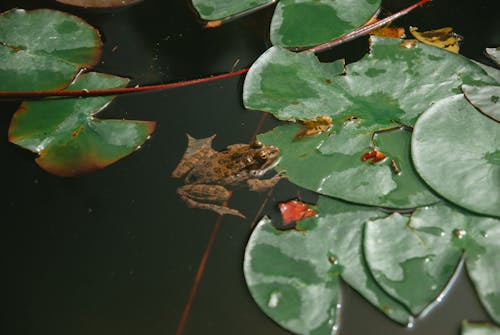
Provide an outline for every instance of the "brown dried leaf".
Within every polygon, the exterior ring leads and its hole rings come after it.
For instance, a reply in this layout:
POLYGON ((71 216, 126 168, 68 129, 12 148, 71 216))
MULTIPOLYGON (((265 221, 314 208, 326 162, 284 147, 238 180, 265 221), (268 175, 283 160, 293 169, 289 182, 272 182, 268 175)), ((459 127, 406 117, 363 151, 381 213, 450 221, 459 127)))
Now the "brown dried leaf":
POLYGON ((436 47, 441 48, 454 53, 459 53, 459 43, 463 38, 459 35, 453 32, 453 28, 447 27, 442 28, 423 32, 417 32, 418 28, 416 27, 410 27, 409 29, 411 34, 419 41, 426 44, 432 45, 436 47))
POLYGON ((327 116, 320 116, 312 120, 302 121, 302 128, 294 135, 294 139, 303 138, 301 137, 307 136, 316 135, 328 130, 332 125, 332 121, 331 117, 327 116))

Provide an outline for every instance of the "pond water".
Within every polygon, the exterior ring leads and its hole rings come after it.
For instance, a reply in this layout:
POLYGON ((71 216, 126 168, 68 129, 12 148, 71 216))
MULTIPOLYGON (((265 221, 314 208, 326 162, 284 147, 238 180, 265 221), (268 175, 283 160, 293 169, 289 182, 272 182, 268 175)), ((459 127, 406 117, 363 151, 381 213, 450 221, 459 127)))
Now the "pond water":
MULTIPOLYGON (((186 146, 186 132, 197 138, 218 134, 214 144, 217 150, 234 143, 247 143, 256 132, 271 129, 276 123, 270 116, 263 120, 260 112, 244 110, 241 100, 242 78, 230 79, 167 91, 120 96, 98 117, 154 120, 158 122, 157 130, 139 151, 103 170, 77 178, 68 179, 49 175, 35 164, 33 154, 7 142, 7 131, 10 119, 18 104, 14 101, 1 101, 0 130, 4 135, 0 150, 3 154, 3 200, 0 205, 3 229, 0 246, 2 262, 3 308, 0 332, 4 334, 139 334, 144 335, 175 334, 198 268, 217 217, 213 212, 188 209, 176 195, 176 188, 183 183, 170 177, 186 146)), ((199 78, 249 66, 269 46, 267 30, 272 7, 214 30, 203 30, 187 0, 145 0, 128 8, 113 10, 84 10, 47 1, 14 0, 0 5, 2 11, 12 8, 55 8, 78 15, 100 30, 104 43, 102 59, 95 70, 132 78, 132 84, 150 84, 199 78)), ((315 197, 283 180, 269 197, 244 191, 235 193, 229 204, 247 215, 247 220, 236 217, 223 217, 184 330, 183 334, 289 334, 264 315, 251 298, 244 283, 242 265, 244 249, 255 217, 267 212, 276 215, 276 202, 299 196, 306 201, 313 201, 315 197)), ((413 329, 406 329, 393 323, 369 305, 347 286, 343 287, 340 333, 352 335, 376 334, 455 335, 462 319, 488 320, 462 269, 447 297, 429 315, 416 320, 413 329)), ((451 26, 464 37, 462 52, 468 57, 487 62, 482 52, 484 48, 500 45, 500 29, 497 15, 491 7, 495 1, 458 2, 449 0, 435 2, 398 21, 401 26, 415 25, 423 30, 451 26)), ((343 57, 350 61, 360 58, 367 49, 365 38, 337 48, 321 56, 325 60, 343 57)), ((402 1, 385 1, 385 8, 403 7, 402 1)))

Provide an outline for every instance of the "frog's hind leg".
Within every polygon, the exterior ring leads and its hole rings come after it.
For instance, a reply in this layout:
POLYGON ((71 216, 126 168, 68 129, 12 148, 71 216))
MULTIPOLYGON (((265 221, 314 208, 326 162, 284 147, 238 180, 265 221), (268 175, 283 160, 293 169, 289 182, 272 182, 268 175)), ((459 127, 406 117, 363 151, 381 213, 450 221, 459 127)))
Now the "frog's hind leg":
POLYGON ((211 185, 197 184, 195 185, 184 185, 177 190, 179 197, 190 207, 211 210, 221 215, 233 215, 245 218, 243 214, 237 210, 222 205, 230 199, 232 192, 219 185, 211 185))
POLYGON ((215 134, 209 137, 201 139, 196 139, 192 137, 188 134, 186 134, 188 139, 187 149, 186 149, 181 160, 175 169, 172 173, 172 177, 179 178, 185 174, 199 164, 200 160, 205 159, 216 152, 212 149, 212 142, 216 135, 215 134))

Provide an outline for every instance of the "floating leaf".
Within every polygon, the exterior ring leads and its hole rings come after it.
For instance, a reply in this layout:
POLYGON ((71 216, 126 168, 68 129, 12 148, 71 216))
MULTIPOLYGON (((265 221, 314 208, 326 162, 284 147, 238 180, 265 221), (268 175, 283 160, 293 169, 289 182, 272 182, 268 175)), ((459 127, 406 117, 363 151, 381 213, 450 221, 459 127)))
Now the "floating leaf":
POLYGON ((259 7, 276 1, 277 0, 192 0, 193 5, 196 9, 202 19, 207 20, 216 20, 223 19, 230 16, 254 9, 259 7))
POLYGON ((20 9, 12 9, 0 15, 0 74, 0 91, 24 91, 60 89, 69 84, 77 72, 82 68, 92 67, 99 59, 101 51, 101 43, 98 31, 80 19, 69 14, 47 9, 28 11, 20 9))
POLYGON ((462 253, 461 249, 451 242, 454 238, 453 230, 466 227, 466 217, 460 213, 445 205, 439 204, 429 207, 419 208, 410 216, 405 216, 395 213, 386 218, 372 221, 366 224, 364 242, 364 248, 367 262, 372 274, 385 291, 409 308, 414 315, 419 314, 425 307, 438 298, 457 267, 462 253))
POLYGON ((298 200, 289 200, 291 201, 283 202, 278 204, 282 217, 283 224, 286 226, 306 218, 308 217, 312 217, 317 215, 316 211, 309 205, 302 202, 298 200))
POLYGON ((387 26, 380 28, 370 32, 369 34, 375 36, 383 37, 398 38, 400 39, 405 37, 405 29, 402 27, 394 27, 387 26))
POLYGON ((56 0, 59 2, 70 5, 82 7, 87 8, 103 8, 120 7, 129 5, 143 0, 56 0))
POLYGON ((316 225, 305 233, 290 230, 283 232, 275 229, 268 218, 264 218, 258 224, 252 234, 246 247, 244 263, 244 272, 247 285, 253 297, 259 306, 266 314, 283 327, 298 334, 334 334, 336 328, 338 296, 338 278, 339 270, 337 266, 329 261, 331 240, 328 227, 321 225, 316 225))
POLYGON ((453 28, 449 27, 442 28, 423 32, 418 32, 418 27, 410 27, 409 29, 411 34, 419 41, 454 53, 459 53, 459 43, 463 38, 459 35, 453 32, 453 28))
POLYGON ((463 321, 462 324, 462 328, 461 335, 500 335, 500 328, 494 326, 490 324, 484 323, 471 323, 467 321, 463 321))
MULTIPOLYGON (((36 162, 43 168, 49 172, 61 176, 74 176, 102 168, 126 156, 134 151, 147 139, 154 129, 155 123, 146 121, 104 120, 95 119, 94 115, 112 101, 113 97, 95 97, 97 98, 63 99, 48 99, 40 101, 24 102, 12 118, 9 130, 9 141, 39 154, 36 162)), ((91 89, 123 87, 128 83, 127 79, 114 76, 95 73, 80 75, 67 89, 91 89)))
POLYGON ((312 120, 307 120, 302 122, 302 128, 294 135, 294 139, 303 138, 301 137, 320 134, 326 131, 331 127, 332 123, 332 119, 327 116, 320 116, 312 120))
POLYGON ((373 278, 367 266, 363 250, 363 231, 365 222, 386 216, 386 213, 374 208, 359 206, 343 202, 326 197, 320 197, 318 202, 319 214, 318 225, 323 225, 328 226, 331 230, 331 250, 332 256, 342 269, 341 274, 342 279, 371 303, 396 322, 407 325, 410 321, 411 317, 408 311, 399 303, 393 299, 383 291, 373 278))
POLYGON ((281 0, 278 4, 272 19, 270 36, 273 44, 288 47, 304 47, 320 44, 341 36, 355 29, 367 22, 374 14, 380 5, 381 0, 345 0, 341 1, 321 0, 281 0))
POLYGON ((290 181, 305 188, 327 195, 358 203, 387 207, 404 208, 427 205, 437 202, 438 198, 431 193, 415 172, 412 165, 409 151, 410 139, 410 133, 404 129, 398 128, 391 131, 377 133, 373 135, 378 126, 366 127, 359 121, 352 120, 341 124, 335 124, 328 133, 295 140, 293 138, 298 129, 298 125, 286 125, 278 127, 268 133, 259 136, 260 141, 280 147, 281 153, 281 159, 278 168, 286 171, 290 181), (363 155, 374 147, 391 158, 374 164, 369 164, 362 161, 363 155), (391 159, 397 161, 401 174, 393 171, 391 159))
POLYGON ((389 125, 394 121, 412 125, 420 114, 436 101, 459 92, 462 84, 480 85, 497 84, 495 80, 487 75, 480 67, 465 57, 420 43, 411 48, 400 47, 400 40, 372 36, 371 53, 359 61, 348 65, 344 73, 341 62, 320 63, 313 53, 296 54, 279 47, 273 47, 263 54, 252 66, 245 80, 243 93, 244 103, 247 108, 269 112, 283 120, 309 120, 321 116, 330 116, 334 122, 341 121, 353 115, 373 123, 389 125))
POLYGON ((477 86, 463 85, 462 90, 464 94, 467 99, 472 104, 479 110, 486 115, 490 117, 500 123, 500 86, 477 86))
POLYGON ((480 113, 461 95, 456 95, 437 102, 421 116, 415 126, 411 144, 413 161, 418 172, 427 183, 438 193, 449 200, 463 207, 478 213, 500 216, 500 124, 480 113))
POLYGON ((500 278, 498 272, 500 268, 500 220, 498 219, 483 217, 474 217, 467 227, 466 235, 462 237, 465 241, 466 256, 465 261, 468 273, 473 282, 479 297, 483 305, 495 322, 500 324, 500 278))
POLYGON ((500 65, 500 47, 495 47, 497 48, 486 48, 486 52, 489 57, 499 65, 500 65))

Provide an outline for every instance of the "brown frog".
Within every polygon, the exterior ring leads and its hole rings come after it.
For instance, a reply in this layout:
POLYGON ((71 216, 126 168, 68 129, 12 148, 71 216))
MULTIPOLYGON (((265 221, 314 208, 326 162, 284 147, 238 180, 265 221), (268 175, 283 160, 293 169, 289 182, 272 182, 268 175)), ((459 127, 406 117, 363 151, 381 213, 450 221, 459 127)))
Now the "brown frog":
POLYGON ((277 147, 263 144, 257 141, 252 144, 236 144, 228 146, 225 150, 218 152, 212 149, 212 142, 215 135, 202 139, 196 139, 187 134, 188 144, 186 151, 177 167, 172 173, 172 177, 179 178, 186 174, 185 181, 186 185, 179 187, 177 191, 178 195, 191 207, 211 210, 221 215, 227 214, 245 217, 237 210, 229 208, 225 205, 232 193, 228 188, 232 189, 246 184, 253 191, 262 191, 273 186, 283 177, 282 173, 277 174, 271 178, 263 180, 258 179, 277 164, 280 152, 277 147))

